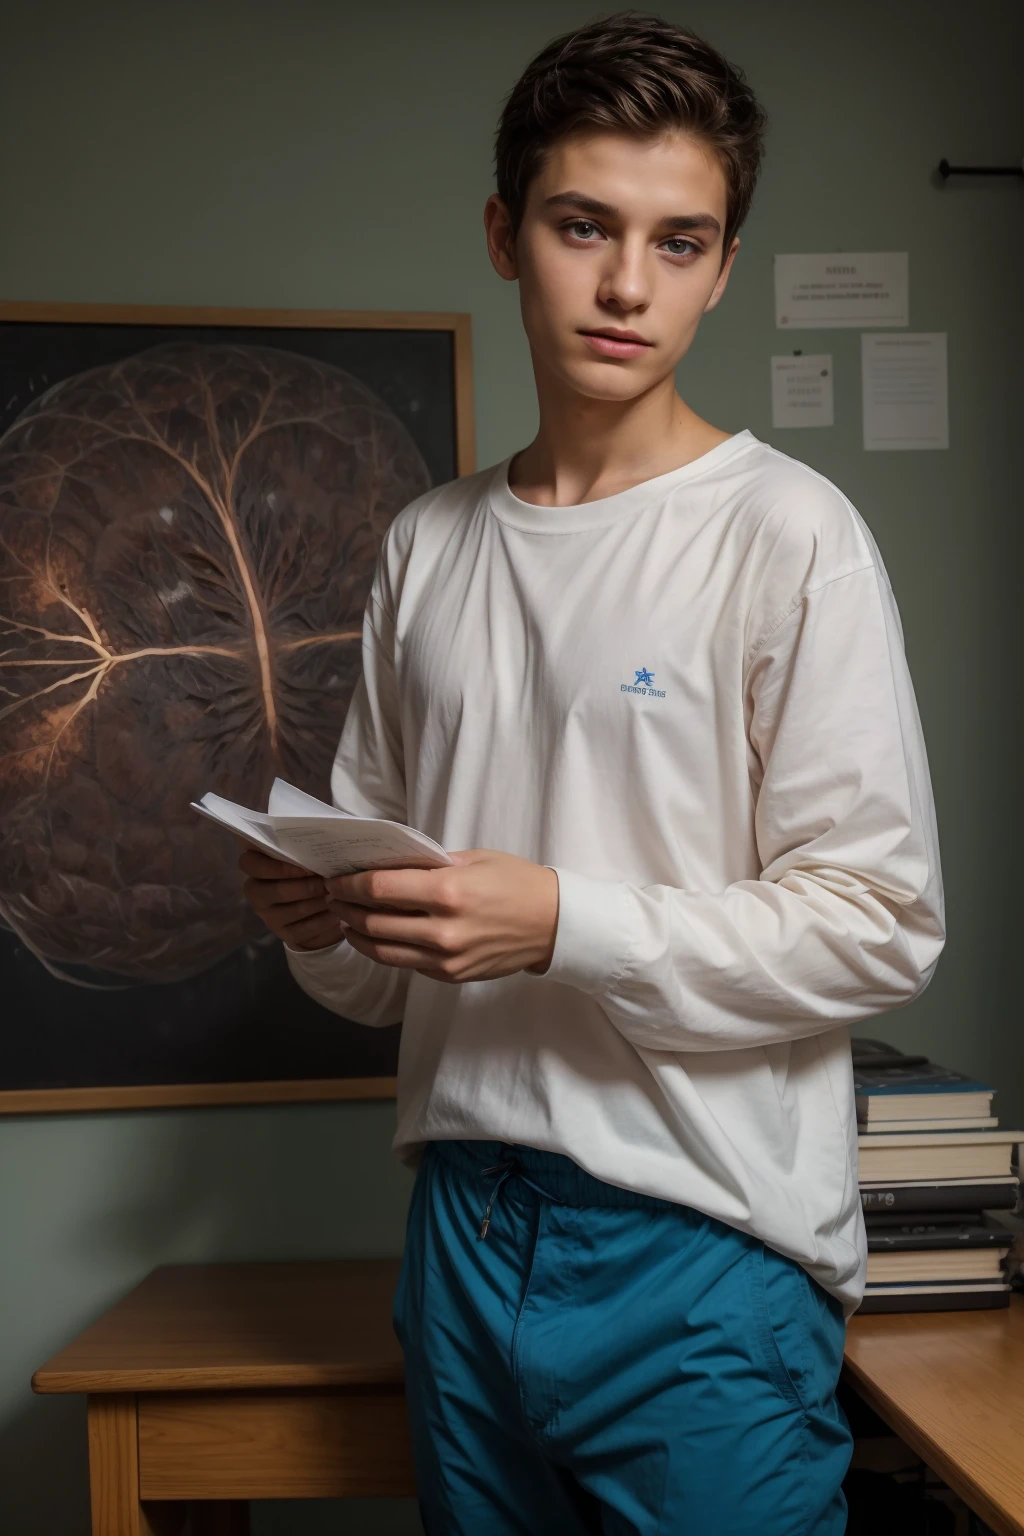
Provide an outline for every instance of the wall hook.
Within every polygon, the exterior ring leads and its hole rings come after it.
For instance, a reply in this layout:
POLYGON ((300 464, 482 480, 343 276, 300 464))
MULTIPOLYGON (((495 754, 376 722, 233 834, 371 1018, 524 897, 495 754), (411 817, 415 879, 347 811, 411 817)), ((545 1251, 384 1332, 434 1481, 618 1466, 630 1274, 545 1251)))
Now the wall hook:
POLYGON ((959 166, 951 165, 947 159, 942 159, 939 163, 937 169, 939 176, 945 181, 950 175, 976 175, 1024 177, 1024 160, 1018 166, 959 166))

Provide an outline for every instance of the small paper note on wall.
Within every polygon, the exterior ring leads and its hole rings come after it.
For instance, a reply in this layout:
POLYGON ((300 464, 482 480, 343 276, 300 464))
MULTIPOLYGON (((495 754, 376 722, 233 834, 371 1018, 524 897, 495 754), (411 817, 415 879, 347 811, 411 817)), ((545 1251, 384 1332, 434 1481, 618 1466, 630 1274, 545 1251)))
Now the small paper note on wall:
POLYGON ((904 252, 844 253, 784 254, 774 256, 776 326, 781 329, 855 328, 904 326, 909 324, 908 254, 904 252))
POLYGON ((831 354, 773 356, 771 362, 772 428, 811 427, 831 427, 834 420, 833 393, 833 364, 831 354))
POLYGON ((947 333, 919 333, 915 334, 864 334, 861 338, 864 449, 869 451, 886 450, 943 449, 949 448, 947 357, 947 333))

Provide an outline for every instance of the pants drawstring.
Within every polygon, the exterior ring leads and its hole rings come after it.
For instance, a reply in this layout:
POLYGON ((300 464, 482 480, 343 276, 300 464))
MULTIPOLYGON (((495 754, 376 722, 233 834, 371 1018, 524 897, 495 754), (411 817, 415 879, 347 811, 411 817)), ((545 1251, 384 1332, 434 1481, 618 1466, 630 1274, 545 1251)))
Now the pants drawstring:
POLYGON ((518 1159, 514 1154, 505 1157, 497 1164, 482 1170, 483 1177, 495 1173, 499 1175, 493 1189, 485 1211, 478 1235, 479 1239, 486 1239, 490 1223, 491 1212, 498 1194, 505 1180, 513 1173, 518 1173, 524 1182, 546 1198, 558 1204, 567 1204, 568 1202, 553 1195, 528 1177, 522 1170, 518 1159))
POLYGON ((515 1169, 518 1160, 513 1157, 505 1160, 498 1164, 483 1170, 484 1176, 496 1173, 500 1174, 493 1189, 484 1214, 478 1237, 485 1240, 490 1224, 490 1216, 493 1205, 503 1183, 515 1169))

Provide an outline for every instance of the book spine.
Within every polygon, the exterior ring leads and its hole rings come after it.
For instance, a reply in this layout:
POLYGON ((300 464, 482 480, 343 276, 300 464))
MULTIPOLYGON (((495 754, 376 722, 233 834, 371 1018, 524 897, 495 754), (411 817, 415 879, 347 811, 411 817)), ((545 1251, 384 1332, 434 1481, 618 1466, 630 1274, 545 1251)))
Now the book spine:
POLYGON ((867 1234, 902 1228, 909 1225, 925 1224, 933 1228, 958 1227, 966 1222, 982 1222, 984 1210, 978 1209, 952 1211, 948 1210, 907 1212, 898 1210, 864 1210, 867 1234))
POLYGON ((867 1314, 948 1311, 1005 1308, 1009 1306, 1010 1291, 1008 1287, 994 1290, 929 1293, 918 1295, 872 1295, 869 1290, 858 1309, 857 1315, 867 1314))
POLYGON ((1007 1250, 1013 1245, 1013 1234, 1008 1230, 993 1229, 986 1231, 973 1229, 963 1235, 963 1229, 954 1226, 916 1232, 898 1228, 877 1230, 868 1228, 868 1253, 957 1251, 993 1248, 1007 1250))
POLYGON ((859 1190, 865 1218, 878 1213, 896 1212, 919 1213, 934 1211, 948 1212, 1015 1209, 1018 1198, 1018 1185, 1009 1179, 1005 1184, 977 1185, 895 1185, 859 1190))

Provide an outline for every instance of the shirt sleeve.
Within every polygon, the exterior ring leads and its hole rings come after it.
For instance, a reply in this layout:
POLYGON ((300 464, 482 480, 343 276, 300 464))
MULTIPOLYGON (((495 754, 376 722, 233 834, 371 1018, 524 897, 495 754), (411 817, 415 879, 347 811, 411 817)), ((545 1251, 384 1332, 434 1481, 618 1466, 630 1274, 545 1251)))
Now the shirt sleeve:
MULTIPOLYGON (((333 804, 350 814, 384 818, 405 823, 408 817, 400 719, 394 669, 394 625, 381 600, 381 567, 364 615, 362 635, 362 673, 351 702, 332 769, 331 784, 333 804)), ((284 946, 289 967, 301 988, 329 1010, 366 1025, 385 1026, 401 1021, 411 973, 407 969, 385 966, 367 958, 343 941, 335 947, 307 952, 284 946)))
POLYGON ((755 832, 762 873, 713 892, 603 881, 556 867, 560 891, 559 921, 549 979, 573 985, 594 997, 623 1035, 640 1048, 664 1051, 706 1051, 761 1046, 811 1035, 907 1004, 929 984, 944 941, 944 911, 935 816, 923 736, 905 655, 898 614, 884 571, 872 564, 810 590, 764 640, 748 666, 745 687, 755 832))

